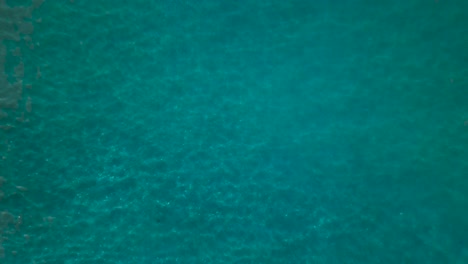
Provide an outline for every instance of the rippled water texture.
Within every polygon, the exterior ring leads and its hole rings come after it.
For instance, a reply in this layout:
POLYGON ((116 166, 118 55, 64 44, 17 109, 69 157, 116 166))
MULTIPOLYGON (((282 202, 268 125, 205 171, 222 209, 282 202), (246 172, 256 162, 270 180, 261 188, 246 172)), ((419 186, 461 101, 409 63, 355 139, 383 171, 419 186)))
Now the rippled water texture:
POLYGON ((468 7, 466 1, 451 0, 365 1, 338 1, 272 0, 264 1, 162 0, 154 1, 66 0, 60 1, 0 0, 0 263, 100 263, 338 263, 468 263, 468 65, 468 7))

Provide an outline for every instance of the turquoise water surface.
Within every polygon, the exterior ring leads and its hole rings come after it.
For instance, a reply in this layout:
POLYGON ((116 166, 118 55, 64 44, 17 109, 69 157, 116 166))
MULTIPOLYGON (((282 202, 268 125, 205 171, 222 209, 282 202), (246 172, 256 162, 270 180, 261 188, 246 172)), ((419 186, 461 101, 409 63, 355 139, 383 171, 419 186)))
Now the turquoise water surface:
POLYGON ((0 263, 95 264, 160 263, 320 263, 387 263, 468 264, 468 1, 458 0, 355 1, 347 0, 247 0, 243 1, 185 0, 125 1, 111 0, 0 1, 0 213, 0 263))

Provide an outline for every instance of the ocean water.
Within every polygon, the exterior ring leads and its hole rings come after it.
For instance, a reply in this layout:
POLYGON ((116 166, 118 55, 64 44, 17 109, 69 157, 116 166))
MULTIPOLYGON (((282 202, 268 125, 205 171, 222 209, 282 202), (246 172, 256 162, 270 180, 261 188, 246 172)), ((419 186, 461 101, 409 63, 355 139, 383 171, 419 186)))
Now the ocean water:
POLYGON ((193 263, 337 263, 389 263, 460 264, 468 262, 468 1, 459 0, 408 0, 404 1, 328 0, 256 0, 234 1, 194 0, 119 1, 101 0, 1 0, 0 11, 0 263, 72 264, 193 263))

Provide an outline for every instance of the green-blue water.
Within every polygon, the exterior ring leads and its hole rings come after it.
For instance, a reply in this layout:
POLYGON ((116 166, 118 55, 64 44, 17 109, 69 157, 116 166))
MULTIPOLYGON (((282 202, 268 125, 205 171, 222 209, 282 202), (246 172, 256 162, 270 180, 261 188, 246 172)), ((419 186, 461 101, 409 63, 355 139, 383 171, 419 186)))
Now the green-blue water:
POLYGON ((0 127, 0 175, 6 180, 0 191, 0 233, 3 237, 0 263, 87 263, 298 263, 390 263, 459 264, 468 262, 468 1, 458 0, 355 1, 259 0, 232 1, 198 0, 117 1, 103 0, 47 0, 21 21, 31 21, 35 31, 19 42, 8 38, 8 10, 31 5, 31 1, 7 1, 9 9, 0 0, 0 36, 5 46, 0 62, 7 82, 0 82, 0 127), (15 83, 15 67, 24 62, 23 93, 8 96, 19 103, 17 109, 6 108, 6 83, 15 83))

